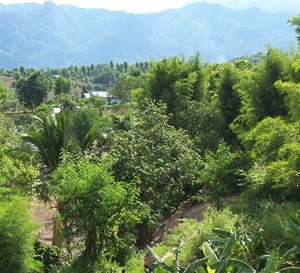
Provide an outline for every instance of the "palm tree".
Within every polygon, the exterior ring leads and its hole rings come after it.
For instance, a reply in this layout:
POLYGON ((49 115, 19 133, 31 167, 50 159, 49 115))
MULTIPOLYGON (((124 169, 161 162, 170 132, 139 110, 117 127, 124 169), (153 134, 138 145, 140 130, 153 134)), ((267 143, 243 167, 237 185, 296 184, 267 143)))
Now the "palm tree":
POLYGON ((68 112, 62 112, 54 116, 38 117, 34 117, 37 122, 38 127, 26 134, 22 137, 25 142, 29 143, 33 150, 37 156, 37 158, 41 165, 44 174, 49 174, 55 169, 59 162, 62 151, 69 151, 71 152, 74 147, 74 143, 71 130, 70 129, 70 117, 68 112))
MULTIPOLYGON (((95 126, 91 127, 85 137, 82 146, 80 147, 75 139, 70 120, 71 120, 71 113, 63 111, 54 116, 35 117, 38 126, 22 137, 24 141, 30 145, 35 153, 39 162, 41 165, 41 174, 43 178, 43 183, 36 189, 41 195, 42 200, 47 201, 52 201, 56 206, 60 213, 64 211, 64 207, 55 201, 51 200, 49 193, 49 187, 48 183, 50 174, 56 169, 59 163, 62 158, 62 154, 64 151, 72 153, 85 153, 100 136, 99 131, 95 126)), ((56 230, 63 229, 68 225, 64 222, 62 223, 56 222, 61 227, 56 230)), ((57 241, 55 237, 53 241, 57 241)), ((58 232, 58 237, 61 235, 58 232)), ((68 243, 68 238, 65 238, 68 243)), ((53 233, 57 235, 57 232, 53 233)))
POLYGON ((62 152, 79 153, 86 155, 94 148, 98 147, 93 144, 105 141, 101 132, 99 126, 93 125, 89 128, 81 144, 76 138, 74 134, 74 130, 71 123, 71 112, 62 111, 54 116, 51 115, 42 117, 34 117, 37 122, 37 127, 22 136, 23 140, 28 143, 36 155, 37 160, 41 165, 41 173, 46 181, 48 180, 48 176, 55 170, 61 159, 62 152))

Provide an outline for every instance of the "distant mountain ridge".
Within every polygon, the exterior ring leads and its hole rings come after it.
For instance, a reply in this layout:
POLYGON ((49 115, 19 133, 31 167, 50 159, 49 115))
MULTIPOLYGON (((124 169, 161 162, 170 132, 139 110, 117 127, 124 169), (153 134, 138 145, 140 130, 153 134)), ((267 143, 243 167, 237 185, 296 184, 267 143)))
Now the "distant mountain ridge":
POLYGON ((283 13, 268 13, 255 8, 239 11, 234 11, 218 5, 203 3, 194 3, 179 9, 172 9, 162 12, 144 15, 98 9, 84 9, 66 5, 55 5, 52 1, 47 1, 42 5, 33 3, 4 5, 0 3, 0 68, 9 69, 21 66, 38 68, 55 67, 65 67, 71 65, 86 65, 104 63, 111 61, 118 62, 126 61, 130 63, 178 55, 188 57, 199 52, 202 59, 209 62, 220 62, 232 59, 240 56, 253 54, 265 50, 268 44, 281 49, 285 49, 296 44, 296 35, 293 27, 286 23, 293 14, 283 13))

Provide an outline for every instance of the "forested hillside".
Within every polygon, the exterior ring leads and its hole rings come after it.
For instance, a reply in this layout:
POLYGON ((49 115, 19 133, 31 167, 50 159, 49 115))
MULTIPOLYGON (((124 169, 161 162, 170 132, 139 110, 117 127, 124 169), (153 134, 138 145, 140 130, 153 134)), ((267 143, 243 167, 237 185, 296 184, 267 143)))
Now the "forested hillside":
POLYGON ((284 50, 295 45, 293 30, 286 22, 293 14, 264 12, 258 9, 249 9, 241 11, 234 11, 221 6, 204 3, 194 3, 179 9, 169 10, 163 12, 143 15, 97 9, 84 9, 63 5, 55 5, 52 1, 47 1, 42 5, 31 3, 6 5, 0 4, 0 68, 11 69, 21 66, 38 68, 76 66, 104 63, 111 61, 116 62, 144 62, 182 54, 187 57, 192 56, 199 51, 203 61, 214 62, 224 62, 241 56, 254 54, 258 52, 266 52, 266 46, 270 44, 275 47, 284 50))
MULTIPOLYGON (((1 71, 0 96, 1 115, 0 124, 0 272, 18 273, 31 272, 90 272, 119 272, 124 265, 130 273, 144 270, 143 253, 147 253, 146 262, 156 272, 242 272, 299 272, 300 250, 299 232, 300 228, 300 169, 299 72, 300 50, 285 51, 269 45, 267 52, 222 63, 206 63, 198 53, 188 58, 177 56, 132 64, 123 62, 38 70, 24 67, 1 71), (50 246, 40 239, 40 225, 33 218, 30 206, 35 199, 48 204, 56 211, 53 228, 53 241, 50 246), (164 220, 185 208, 197 204, 205 204, 211 207, 204 213, 202 222, 181 219, 181 224, 172 234, 161 225, 164 220), (223 199, 235 195, 234 202, 225 206, 223 199), (153 245, 159 234, 162 245, 153 245)), ((296 28, 296 35, 300 35, 300 17, 292 17, 289 23, 296 28)))

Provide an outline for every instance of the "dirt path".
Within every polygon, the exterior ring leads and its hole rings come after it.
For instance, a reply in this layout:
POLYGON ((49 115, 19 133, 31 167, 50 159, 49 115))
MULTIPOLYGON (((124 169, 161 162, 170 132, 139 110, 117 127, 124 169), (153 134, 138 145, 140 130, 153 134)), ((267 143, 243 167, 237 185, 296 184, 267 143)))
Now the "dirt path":
POLYGON ((53 206, 53 205, 49 203, 45 203, 36 199, 32 201, 32 212, 34 216, 34 217, 41 225, 40 230, 39 228, 40 238, 41 240, 48 244, 52 244, 53 238, 54 222, 54 218, 56 214, 56 210, 53 206))
MULTIPOLYGON (((170 233, 172 229, 178 226, 183 219, 195 219, 199 221, 203 220, 203 214, 207 209, 209 207, 214 206, 209 203, 201 203, 186 208, 177 212, 173 215, 167 219, 162 222, 155 237, 154 244, 162 241, 166 233, 170 233)), ((35 219, 41 224, 40 233, 40 238, 45 242, 52 245, 53 238, 54 222, 54 218, 56 214, 56 210, 53 205, 49 203, 45 203, 35 199, 32 203, 32 211, 35 219)), ((239 196, 232 196, 224 199, 223 201, 226 203, 237 199, 239 196)), ((172 255, 171 251, 168 255, 172 255)), ((165 260, 168 257, 164 257, 165 260)))
MULTIPOLYGON (((154 244, 162 242, 165 235, 169 233, 182 222, 182 219, 195 219, 198 221, 202 221, 204 212, 206 211, 208 207, 214 207, 214 204, 210 203, 206 203, 202 202, 202 203, 192 205, 182 209, 178 211, 170 217, 166 219, 161 223, 154 240, 153 243, 154 244)), ((238 195, 233 195, 222 199, 224 203, 225 204, 233 201, 238 199, 238 195)))

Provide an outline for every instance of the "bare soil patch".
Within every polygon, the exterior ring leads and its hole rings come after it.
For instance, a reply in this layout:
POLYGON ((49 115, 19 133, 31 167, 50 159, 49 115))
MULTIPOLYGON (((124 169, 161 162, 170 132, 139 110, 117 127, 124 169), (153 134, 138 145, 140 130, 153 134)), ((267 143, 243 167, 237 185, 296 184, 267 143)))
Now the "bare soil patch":
MULTIPOLYGON (((163 221, 158 229, 153 243, 158 243, 162 241, 165 234, 169 233, 176 227, 181 223, 182 219, 195 219, 199 221, 203 220, 203 215, 208 207, 214 207, 214 204, 210 203, 206 203, 202 202, 202 203, 190 205, 178 211, 168 218, 163 221)), ((57 212, 56 208, 50 203, 45 203, 36 199, 32 203, 32 212, 35 218, 41 225, 39 232, 40 232, 40 239, 48 244, 52 244, 53 239, 54 223, 55 216, 57 212)), ((233 201, 238 199, 238 195, 235 195, 224 198, 223 201, 225 204, 233 201)))
MULTIPOLYGON (((164 238, 166 234, 168 234, 176 227, 181 223, 183 219, 194 219, 200 222, 204 219, 203 218, 205 211, 210 207, 215 207, 215 204, 211 203, 208 203, 202 202, 200 203, 191 205, 187 205, 187 206, 180 210, 179 210, 170 217, 166 219, 161 223, 159 228, 158 229, 153 243, 155 244, 163 241, 163 237, 164 238)), ((222 199, 223 204, 225 205, 238 199, 240 197, 237 195, 234 195, 223 198, 222 199)))
POLYGON ((49 203, 45 203, 39 200, 35 199, 34 199, 32 203, 32 212, 36 221, 38 221, 41 225, 39 229, 40 239, 44 242, 48 244, 52 244, 53 239, 54 223, 55 216, 57 212, 55 207, 51 204, 49 203))

